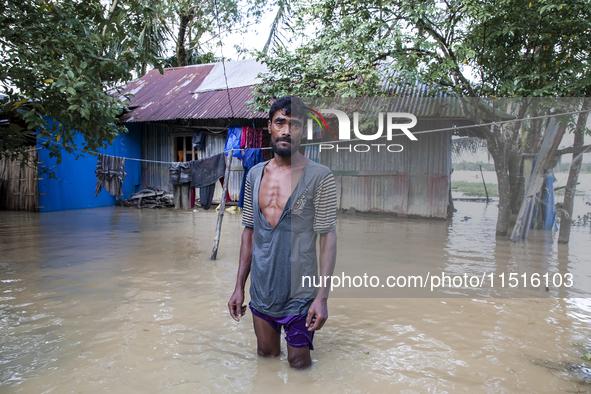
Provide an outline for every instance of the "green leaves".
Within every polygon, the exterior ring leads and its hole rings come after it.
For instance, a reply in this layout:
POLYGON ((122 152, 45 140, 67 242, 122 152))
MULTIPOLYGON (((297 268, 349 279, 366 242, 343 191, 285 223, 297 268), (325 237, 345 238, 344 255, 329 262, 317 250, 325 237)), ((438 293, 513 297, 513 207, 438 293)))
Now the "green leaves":
POLYGON ((142 64, 153 64, 158 61, 138 42, 137 24, 127 22, 150 17, 150 12, 143 8, 137 0, 118 0, 117 12, 121 22, 116 24, 108 21, 108 14, 99 0, 65 0, 40 6, 36 0, 24 0, 17 2, 11 1, 3 4, 3 11, 0 17, 0 79, 5 88, 1 93, 8 95, 8 100, 13 103, 9 109, 13 127, 20 124, 19 133, 1 133, 0 138, 0 151, 22 149, 24 142, 21 131, 38 131, 54 141, 61 134, 63 143, 71 140, 76 130, 85 135, 89 150, 97 149, 113 139, 116 134, 125 130, 116 120, 125 104, 110 95, 117 92, 114 87, 132 79, 131 70, 142 64))
POLYGON ((535 2, 516 0, 479 1, 475 0, 437 2, 433 0, 418 2, 394 1, 375 3, 358 0, 343 2, 318 0, 311 3, 293 3, 293 14, 300 17, 302 25, 320 25, 318 33, 291 52, 279 50, 271 54, 259 54, 259 59, 268 64, 270 70, 260 91, 266 98, 291 93, 311 96, 336 94, 350 96, 381 93, 379 80, 397 83, 423 83, 431 85, 437 90, 460 96, 558 96, 589 95, 591 91, 591 46, 591 3, 546 0, 535 2))

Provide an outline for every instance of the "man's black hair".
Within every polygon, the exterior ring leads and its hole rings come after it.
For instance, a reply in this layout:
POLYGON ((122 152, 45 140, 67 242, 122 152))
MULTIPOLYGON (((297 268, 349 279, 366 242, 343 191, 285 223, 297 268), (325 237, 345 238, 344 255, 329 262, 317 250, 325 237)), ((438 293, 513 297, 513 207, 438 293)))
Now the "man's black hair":
POLYGON ((272 105, 269 112, 269 120, 272 121, 274 116, 277 111, 282 111, 285 115, 302 119, 305 125, 306 118, 307 120, 308 109, 299 97, 293 96, 285 96, 275 100, 272 105))

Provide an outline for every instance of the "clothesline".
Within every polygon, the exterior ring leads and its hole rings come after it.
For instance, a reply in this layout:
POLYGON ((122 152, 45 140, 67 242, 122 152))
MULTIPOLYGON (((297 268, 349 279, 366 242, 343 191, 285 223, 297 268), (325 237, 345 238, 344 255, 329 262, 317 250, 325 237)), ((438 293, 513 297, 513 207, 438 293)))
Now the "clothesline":
MULTIPOLYGON (((482 123, 473 125, 446 127, 448 128, 435 129, 420 131, 412 131, 413 135, 447 131, 453 131, 463 129, 475 128, 496 125, 541 119, 552 117, 579 114, 587 112, 591 112, 591 110, 582 110, 556 114, 544 115, 533 117, 519 119, 515 119, 496 122, 482 123)), ((106 154, 102 154, 105 156, 119 158, 123 158, 127 160, 160 164, 170 164, 177 163, 179 162, 167 161, 161 161, 145 159, 131 158, 106 154)), ((365 141, 358 139, 352 139, 350 140, 343 140, 316 142, 301 144, 301 146, 316 146, 324 144, 332 144, 348 142, 365 141)), ((89 153, 93 155, 98 153, 74 146, 68 145, 39 137, 34 137, 37 139, 43 141, 49 141, 55 144, 63 147, 67 147, 78 150, 85 153, 89 153)), ((245 149, 227 149, 225 152, 234 151, 241 151, 245 149)), ((262 148, 252 148, 264 150, 273 149, 270 147, 264 147, 262 148)), ((376 139, 376 141, 387 137, 388 136, 383 136, 376 139)), ((404 133, 392 135, 395 136, 404 136, 404 133)))

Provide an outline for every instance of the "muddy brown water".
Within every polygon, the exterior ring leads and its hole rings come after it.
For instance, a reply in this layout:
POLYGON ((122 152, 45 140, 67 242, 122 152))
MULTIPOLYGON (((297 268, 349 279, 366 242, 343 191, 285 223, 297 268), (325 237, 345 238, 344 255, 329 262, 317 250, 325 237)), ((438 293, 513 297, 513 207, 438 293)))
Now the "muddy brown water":
MULTIPOLYGON (((0 211, 0 393, 231 393, 235 392, 342 393, 444 393, 591 392, 591 386, 581 384, 578 373, 548 366, 582 364, 583 349, 591 348, 591 301, 566 292, 557 295, 561 298, 451 298, 440 295, 435 298, 330 298, 328 323, 315 337, 314 365, 304 372, 289 369, 284 351, 279 359, 262 359, 257 356, 250 312, 237 324, 228 315, 226 304, 234 286, 241 229, 239 215, 226 214, 217 262, 209 260, 216 219, 215 211, 186 212, 107 208, 37 214, 0 211)), ((339 216, 339 267, 359 266, 366 250, 375 264, 379 258, 395 266, 409 261, 419 265, 435 259, 456 270, 515 269, 524 264, 545 264, 589 277, 591 272, 590 227, 576 227, 569 247, 551 243, 550 233, 535 232, 527 243, 516 245, 494 238, 495 206, 467 202, 458 204, 453 221, 409 220, 370 216, 339 216), (378 253, 393 244, 394 255, 378 253)))

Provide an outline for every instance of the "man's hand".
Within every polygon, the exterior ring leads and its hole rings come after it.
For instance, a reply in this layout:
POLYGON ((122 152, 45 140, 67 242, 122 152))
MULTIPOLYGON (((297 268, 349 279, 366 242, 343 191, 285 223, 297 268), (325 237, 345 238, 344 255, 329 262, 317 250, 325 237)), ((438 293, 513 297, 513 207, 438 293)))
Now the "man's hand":
POLYGON ((327 301, 326 298, 316 298, 312 303, 308 311, 306 322, 306 327, 308 327, 308 331, 314 331, 318 330, 322 328, 328 317, 327 301))
POLYGON ((240 321, 240 317, 244 316, 246 312, 246 307, 244 304, 244 290, 236 289, 230 299, 228 303, 229 310, 230 314, 235 321, 240 321))

